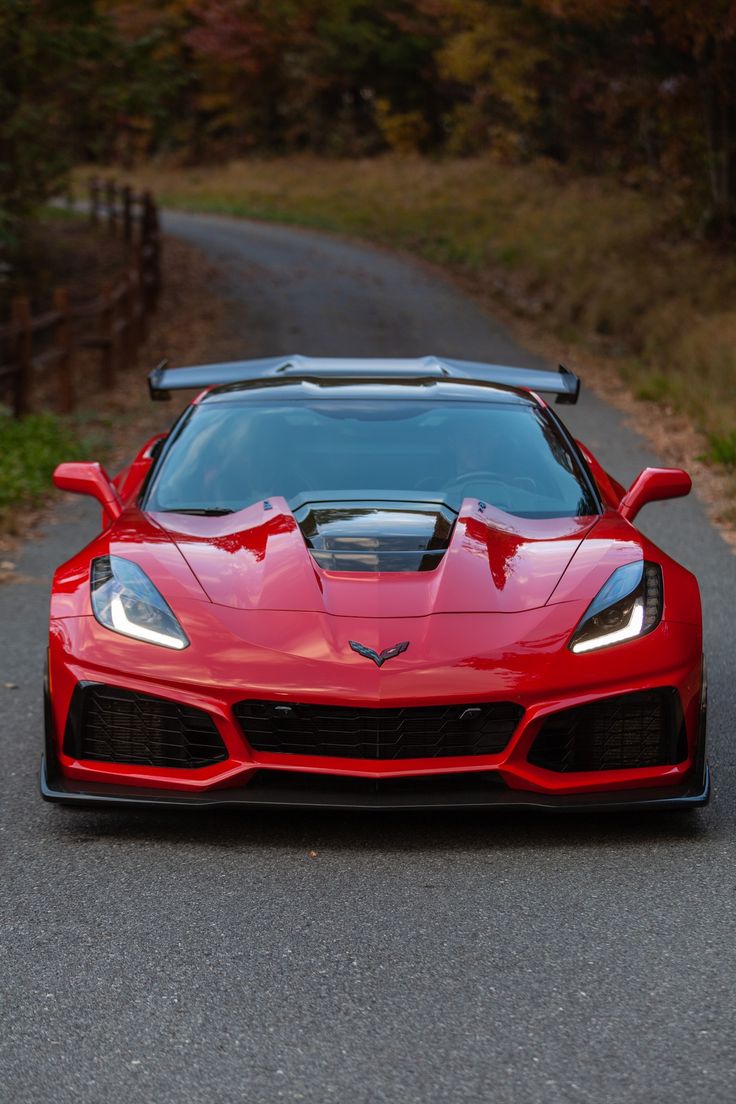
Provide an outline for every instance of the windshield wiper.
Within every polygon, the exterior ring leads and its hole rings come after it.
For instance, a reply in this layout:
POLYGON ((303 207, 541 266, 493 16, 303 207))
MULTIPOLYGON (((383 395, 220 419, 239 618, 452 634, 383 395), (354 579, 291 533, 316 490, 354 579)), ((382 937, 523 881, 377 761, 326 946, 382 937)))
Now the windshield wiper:
POLYGON ((221 516, 231 514, 235 512, 233 509, 224 507, 198 508, 170 508, 160 512, 168 512, 202 516, 221 516))

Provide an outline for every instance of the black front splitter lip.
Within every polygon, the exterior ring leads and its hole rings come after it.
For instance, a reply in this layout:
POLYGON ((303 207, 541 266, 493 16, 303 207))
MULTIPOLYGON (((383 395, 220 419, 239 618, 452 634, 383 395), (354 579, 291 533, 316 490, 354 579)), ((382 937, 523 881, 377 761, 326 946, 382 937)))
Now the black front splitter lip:
POLYGON ((686 786, 570 795, 550 795, 480 786, 465 793, 435 791, 430 795, 423 793, 419 784, 417 792, 387 793, 338 793, 320 788, 319 775, 314 775, 314 789, 247 786, 194 793, 97 783, 84 784, 58 775, 49 779, 45 757, 41 757, 40 794, 47 801, 69 805, 106 808, 211 809, 254 807, 288 807, 310 809, 367 810, 494 809, 557 811, 616 811, 686 809, 707 805, 710 795, 710 773, 707 764, 698 783, 686 786))

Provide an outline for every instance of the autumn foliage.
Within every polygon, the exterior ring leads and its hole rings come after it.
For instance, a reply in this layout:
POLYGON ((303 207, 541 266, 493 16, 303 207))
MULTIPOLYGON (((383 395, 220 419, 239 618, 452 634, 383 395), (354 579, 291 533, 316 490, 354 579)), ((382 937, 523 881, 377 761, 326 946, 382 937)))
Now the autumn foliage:
POLYGON ((0 204, 6 227, 57 185, 65 165, 75 159, 133 162, 159 153, 189 163, 248 154, 311 151, 322 155, 369 156, 387 149, 465 156, 490 150, 509 160, 546 158, 585 172, 616 174, 633 186, 663 189, 680 200, 683 223, 694 231, 728 235, 736 222, 736 4, 731 0, 478 0, 120 0, 4 0, 0 6, 0 128, 5 154, 0 172, 0 204))

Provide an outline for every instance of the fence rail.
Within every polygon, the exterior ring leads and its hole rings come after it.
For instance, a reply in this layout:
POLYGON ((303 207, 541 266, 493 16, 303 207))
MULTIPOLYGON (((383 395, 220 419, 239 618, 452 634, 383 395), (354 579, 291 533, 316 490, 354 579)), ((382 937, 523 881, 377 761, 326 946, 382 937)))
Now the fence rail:
MULTIPOLYGON (((33 315, 28 296, 16 296, 11 302, 10 320, 0 327, 0 395, 8 399, 15 418, 31 412, 33 387, 42 378, 53 379, 57 408, 67 414, 77 406, 76 354, 82 349, 98 350, 99 358, 96 386, 106 390, 112 387, 117 376, 135 361, 137 350, 147 334, 148 317, 157 307, 161 290, 161 251, 158 206, 149 192, 136 194, 130 186, 92 178, 89 182, 89 216, 92 224, 122 237, 128 246, 128 264, 115 280, 105 285, 96 297, 80 305, 72 305, 67 287, 54 289, 51 309, 33 315)), ((86 390, 93 382, 84 380, 86 390)))

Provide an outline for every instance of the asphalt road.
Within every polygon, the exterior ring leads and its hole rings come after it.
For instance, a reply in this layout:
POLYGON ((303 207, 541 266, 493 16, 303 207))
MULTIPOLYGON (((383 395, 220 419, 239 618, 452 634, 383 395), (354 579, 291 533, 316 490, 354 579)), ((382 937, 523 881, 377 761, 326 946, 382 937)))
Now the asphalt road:
MULTIPOLYGON (((92 534, 97 510, 81 500, 63 508, 42 539, 27 544, 20 566, 26 580, 0 588, 1 823, 0 828, 0 1099, 4 1104, 126 1101, 187 1104, 284 1101, 419 1104, 466 1102, 731 1102, 736 1095, 734 766, 730 748, 736 725, 736 562, 694 499, 648 507, 641 523, 660 544, 698 573, 703 588, 711 687, 711 762, 715 769, 715 800, 697 815, 558 816, 462 814, 364 815, 257 812, 197 815, 93 813, 43 805, 37 795, 36 775, 41 738, 41 681, 48 585, 52 569, 92 534)), ((170 215, 167 228, 201 247, 221 264, 231 332, 212 355, 289 353, 438 354, 536 364, 496 323, 456 291, 400 259, 314 234, 219 219, 170 215)), ((653 458, 612 409, 587 394, 577 408, 565 408, 567 421, 625 481, 653 458)))

